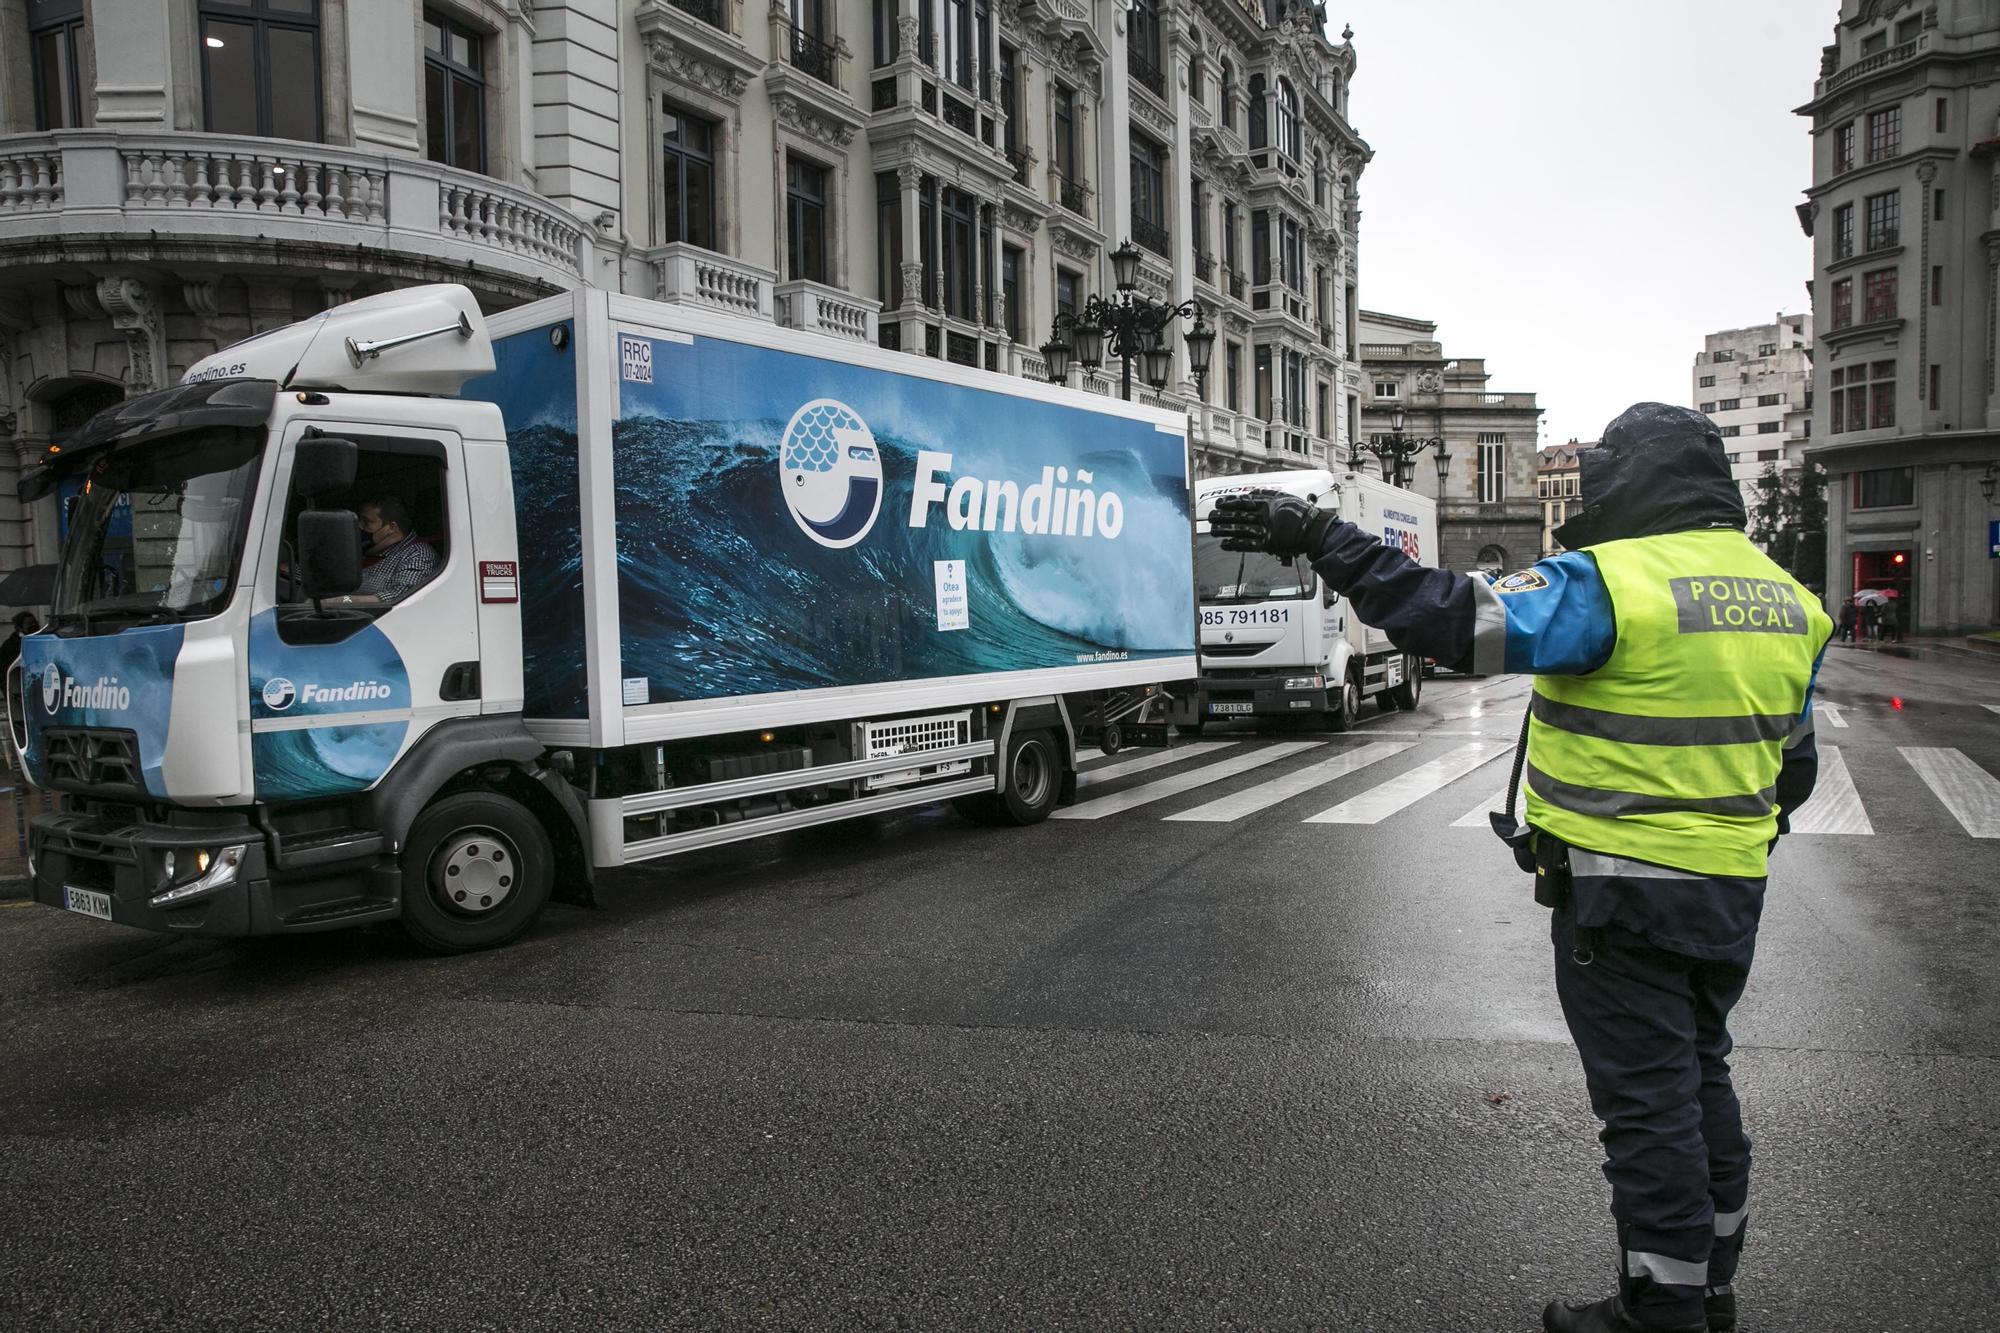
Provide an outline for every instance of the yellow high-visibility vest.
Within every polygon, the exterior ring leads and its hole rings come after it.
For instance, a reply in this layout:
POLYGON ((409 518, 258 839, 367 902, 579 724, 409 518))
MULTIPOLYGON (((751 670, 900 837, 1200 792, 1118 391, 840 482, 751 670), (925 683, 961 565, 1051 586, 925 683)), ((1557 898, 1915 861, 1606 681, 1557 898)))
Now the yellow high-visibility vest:
POLYGON ((1818 599, 1735 530, 1718 529, 1613 541, 1590 547, 1613 606, 1617 642, 1607 663, 1585 676, 1537 676, 1531 708, 1526 769, 1529 823, 1577 847, 1702 874, 1757 878, 1766 875, 1768 845, 1776 833, 1775 782, 1807 698, 1814 665, 1834 628, 1818 599))

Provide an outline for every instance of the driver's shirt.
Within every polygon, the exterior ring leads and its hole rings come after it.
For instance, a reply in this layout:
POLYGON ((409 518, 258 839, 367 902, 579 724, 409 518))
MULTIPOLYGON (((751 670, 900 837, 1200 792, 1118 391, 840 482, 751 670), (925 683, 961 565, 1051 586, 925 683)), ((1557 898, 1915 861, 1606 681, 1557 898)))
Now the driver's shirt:
POLYGON ((380 598, 383 603, 394 603, 414 592, 436 575, 438 564, 437 557, 428 544, 412 535, 402 540, 382 553, 364 570, 360 593, 380 598))

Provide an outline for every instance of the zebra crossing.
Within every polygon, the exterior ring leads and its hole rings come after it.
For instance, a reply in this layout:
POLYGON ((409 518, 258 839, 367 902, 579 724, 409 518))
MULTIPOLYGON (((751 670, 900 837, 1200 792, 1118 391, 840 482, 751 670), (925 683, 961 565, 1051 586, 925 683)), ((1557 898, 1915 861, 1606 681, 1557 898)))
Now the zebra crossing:
MULTIPOLYGON (((1311 740, 1216 739, 1185 743, 1170 749, 1082 759, 1078 802, 1054 812, 1053 819, 1099 821, 1228 784, 1231 788, 1189 807, 1148 815, 1164 822, 1222 824, 1237 822, 1306 799, 1359 774, 1369 783, 1334 803, 1300 805, 1280 816, 1307 825, 1373 825, 1397 818, 1420 819, 1435 811, 1417 809, 1430 797, 1483 777, 1478 803, 1448 823, 1451 828, 1487 828, 1487 813, 1504 807, 1508 766, 1491 767, 1513 753, 1512 740, 1493 737, 1466 741, 1462 732, 1435 739, 1405 734, 1394 740, 1363 735, 1311 740), (1230 780, 1253 777, 1239 788, 1230 780)), ((2000 838, 2000 780, 1956 748, 1901 746, 1899 774, 1913 776, 1969 837, 2000 838)), ((1872 836, 1882 830, 1868 812, 1841 747, 1822 743, 1815 795, 1791 816, 1794 835, 1872 836)), ((1525 808, 1525 792, 1519 792, 1515 807, 1525 808)))

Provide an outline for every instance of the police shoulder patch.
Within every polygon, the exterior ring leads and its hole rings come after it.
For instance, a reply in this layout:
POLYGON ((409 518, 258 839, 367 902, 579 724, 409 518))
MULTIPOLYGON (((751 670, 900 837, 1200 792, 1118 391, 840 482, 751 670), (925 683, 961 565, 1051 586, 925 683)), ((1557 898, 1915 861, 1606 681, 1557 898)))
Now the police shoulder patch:
POLYGON ((1546 577, 1534 569, 1515 573, 1499 580, 1494 586, 1497 593, 1515 593, 1543 589, 1551 586, 1546 577))

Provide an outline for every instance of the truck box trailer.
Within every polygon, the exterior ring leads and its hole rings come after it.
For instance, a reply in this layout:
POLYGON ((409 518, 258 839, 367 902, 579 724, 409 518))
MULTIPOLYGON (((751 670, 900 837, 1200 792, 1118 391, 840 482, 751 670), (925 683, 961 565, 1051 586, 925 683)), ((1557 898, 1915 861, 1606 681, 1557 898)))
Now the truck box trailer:
POLYGON ((70 799, 31 831, 34 894, 41 902, 152 930, 213 935, 279 933, 400 919, 420 942, 447 951, 501 944, 528 928, 550 895, 587 899, 593 870, 948 798, 974 819, 1026 825, 1072 795, 1079 735, 1132 728, 1163 741, 1168 719, 1187 720, 1197 662, 1186 422, 1174 413, 727 316, 584 289, 485 318, 464 288, 444 284, 367 298, 225 350, 192 367, 181 386, 110 408, 26 477, 23 492, 72 495, 50 630, 29 639, 8 690, 24 772, 70 799))
POLYGON ((1396 648, 1383 633, 1363 623, 1304 561, 1283 561, 1263 553, 1224 551, 1205 521, 1216 500, 1228 495, 1268 490, 1297 496, 1337 515, 1423 563, 1435 564, 1438 552, 1435 501, 1361 473, 1296 470, 1208 479, 1197 485, 1197 556, 1201 625, 1202 718, 1181 725, 1184 731, 1199 731, 1206 721, 1240 717, 1292 717, 1339 732, 1352 726, 1369 697, 1385 708, 1416 709, 1422 685, 1422 662, 1396 648))

